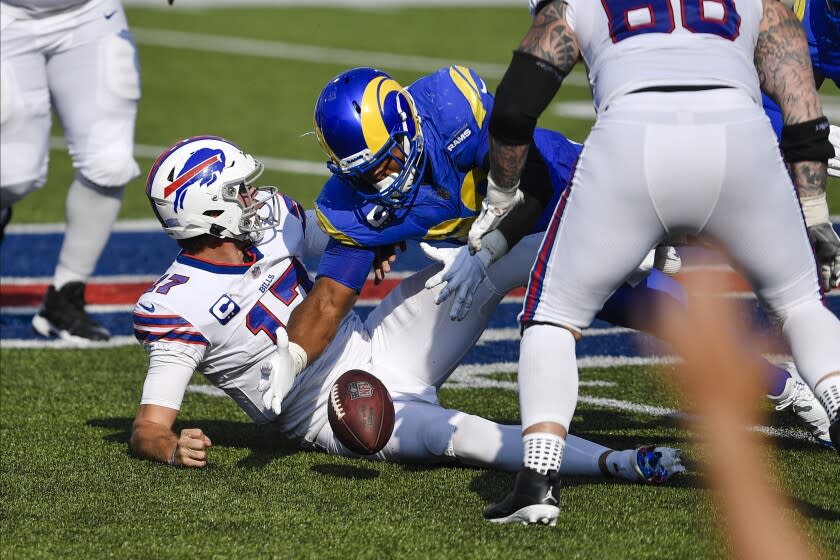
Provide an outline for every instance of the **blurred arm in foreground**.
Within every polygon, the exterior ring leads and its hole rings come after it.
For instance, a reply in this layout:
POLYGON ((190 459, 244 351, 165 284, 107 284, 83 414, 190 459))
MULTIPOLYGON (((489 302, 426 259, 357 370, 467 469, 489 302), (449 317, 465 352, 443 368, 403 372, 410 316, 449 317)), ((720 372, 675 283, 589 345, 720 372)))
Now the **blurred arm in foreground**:
POLYGON ((790 507, 775 489, 776 485, 764 463, 762 436, 743 428, 761 423, 763 413, 758 405, 762 394, 762 364, 742 344, 751 336, 732 300, 722 296, 724 290, 711 275, 694 275, 686 287, 690 295, 687 309, 672 307, 661 309, 662 332, 671 333, 669 341, 686 362, 678 368, 675 380, 684 397, 691 401, 696 416, 692 417, 692 426, 707 448, 707 468, 716 503, 724 518, 726 537, 730 544, 732 558, 756 560, 814 558, 818 553, 795 526, 790 514, 790 507))

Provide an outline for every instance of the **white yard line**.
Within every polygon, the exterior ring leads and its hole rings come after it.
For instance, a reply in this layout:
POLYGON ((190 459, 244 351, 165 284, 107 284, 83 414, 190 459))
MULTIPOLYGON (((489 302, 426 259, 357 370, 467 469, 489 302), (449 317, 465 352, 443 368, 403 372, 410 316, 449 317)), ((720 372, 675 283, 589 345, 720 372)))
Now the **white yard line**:
MULTIPOLYGON (((296 174, 313 175, 326 177, 330 175, 325 162, 317 162, 271 157, 257 154, 256 159, 260 160, 267 169, 296 174)), ((134 144, 134 156, 144 158, 155 159, 169 147, 144 144, 134 144)), ((66 141, 61 137, 50 137, 50 146, 51 150, 67 151, 66 141)))
MULTIPOLYGON (((684 419, 689 416, 676 409, 618 399, 579 395, 578 402, 610 409, 659 417, 684 419)), ((505 381, 486 378, 477 372, 481 370, 492 370, 493 364, 485 366, 461 366, 445 384, 446 388, 466 388, 470 389, 483 388, 499 388, 517 391, 516 383, 512 381, 505 381), (466 368, 477 373, 465 375, 466 368)), ((802 430, 795 428, 779 428, 760 425, 748 427, 749 430, 761 433, 771 437, 786 438, 807 441, 813 441, 811 437, 802 430)), ((192 384, 187 387, 188 392, 217 397, 226 397, 225 393, 219 388, 204 384, 198 385, 192 384)), ((580 387, 615 387, 617 383, 599 380, 581 380, 580 387)))
MULTIPOLYGON (((372 66, 385 69, 429 73, 441 68, 456 64, 469 67, 486 79, 500 79, 507 68, 507 64, 463 60, 458 58, 443 58, 396 54, 387 52, 358 50, 307 45, 277 41, 150 28, 133 27, 132 32, 138 44, 175 49, 307 62, 351 67, 358 66, 372 66)), ((564 80, 564 84, 579 86, 588 86, 588 80, 582 72, 574 72, 564 80)))

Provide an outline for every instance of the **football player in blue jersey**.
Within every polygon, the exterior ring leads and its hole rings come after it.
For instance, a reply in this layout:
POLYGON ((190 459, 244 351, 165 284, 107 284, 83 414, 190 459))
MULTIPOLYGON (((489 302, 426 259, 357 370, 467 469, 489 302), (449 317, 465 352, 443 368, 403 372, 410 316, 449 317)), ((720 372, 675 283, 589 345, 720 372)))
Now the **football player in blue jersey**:
MULTIPOLYGON (((840 0, 796 0, 794 4, 794 12, 803 25, 807 39, 817 89, 827 78, 840 88, 840 0)), ((834 230, 830 221, 825 193, 821 193, 817 196, 801 198, 803 212, 815 253, 820 264, 822 286, 825 292, 840 286, 840 238, 834 230)), ((785 144, 781 134, 783 123, 780 107, 764 92, 762 103, 784 150, 785 144)), ((831 125, 830 140, 834 146, 835 157, 828 161, 828 174, 840 178, 840 127, 831 125)))
MULTIPOLYGON (((300 344, 309 360, 318 355, 332 337, 339 322, 352 307, 373 264, 380 278, 388 269, 388 261, 379 257, 382 251, 407 240, 463 242, 482 204, 486 187, 486 161, 489 148, 486 121, 494 101, 483 80, 469 68, 454 65, 424 77, 405 89, 384 72, 371 68, 353 68, 330 81, 321 92, 315 107, 315 134, 329 158, 327 165, 333 173, 316 201, 319 226, 332 237, 320 265, 316 285, 305 306, 292 315, 289 327, 290 339, 300 344)), ((446 260, 444 270, 429 281, 429 287, 446 282, 440 293, 439 302, 455 291, 450 317, 460 320, 468 314, 475 289, 486 275, 486 269, 526 235, 544 231, 550 212, 564 191, 581 146, 550 130, 537 130, 516 211, 529 219, 506 221, 476 255, 470 255, 466 247, 454 258, 444 257, 434 246, 423 246, 429 257, 446 260), (459 279, 448 274, 457 271, 459 279)), ((677 284, 658 271, 618 291, 600 316, 607 321, 645 329, 644 317, 626 313, 633 299, 641 304, 657 297, 677 301, 681 296, 677 284)), ((515 270, 524 285, 531 262, 524 262, 515 270)))
MULTIPOLYGON (((371 68, 353 68, 330 81, 321 92, 315 108, 315 132, 326 154, 333 177, 327 181, 316 203, 319 226, 332 237, 321 261, 313 292, 292 314, 287 327, 296 365, 314 361, 333 338, 342 319, 351 310, 372 266, 379 279, 389 270, 390 249, 406 240, 463 241, 481 206, 492 207, 494 201, 484 199, 489 142, 486 121, 494 102, 481 77, 469 68, 453 66, 423 77, 405 89, 385 73, 371 68)), ((482 249, 473 255, 466 249, 447 252, 423 243, 424 252, 445 266, 425 284, 430 288, 440 285, 437 304, 454 294, 449 316, 459 321, 468 315, 477 286, 485 279, 490 265, 509 270, 503 282, 508 286, 524 285, 537 252, 515 258, 506 251, 530 234, 540 239, 552 210, 561 200, 582 146, 553 131, 536 129, 522 181, 522 198, 518 201, 512 218, 502 221, 498 228, 482 239, 482 249)), ((682 302, 682 291, 677 283, 651 265, 655 259, 652 253, 623 287, 607 303, 598 317, 612 323, 650 331, 649 314, 630 312, 657 304, 682 302)), ((827 445, 827 418, 819 406, 806 406, 814 397, 783 369, 772 366, 770 387, 779 407, 811 412, 805 423, 820 442, 827 445)))

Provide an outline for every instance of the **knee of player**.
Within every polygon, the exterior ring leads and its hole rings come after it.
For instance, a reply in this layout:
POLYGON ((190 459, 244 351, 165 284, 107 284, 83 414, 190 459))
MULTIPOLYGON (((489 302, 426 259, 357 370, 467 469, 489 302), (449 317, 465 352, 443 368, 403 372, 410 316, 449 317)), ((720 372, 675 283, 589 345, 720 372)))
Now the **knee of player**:
POLYGON ((30 193, 42 187, 46 181, 46 164, 42 165, 30 157, 30 161, 26 161, 26 156, 17 160, 11 158, 7 163, 4 153, 2 185, 0 189, 0 207, 5 208, 13 205, 30 193))
POLYGON ((423 443, 428 453, 437 457, 454 457, 455 454, 453 445, 453 441, 457 425, 457 418, 444 422, 428 422, 423 425, 421 437, 423 443))
POLYGON ((80 156, 77 165, 78 172, 88 184, 101 188, 122 188, 132 179, 140 174, 139 166, 128 150, 121 152, 103 152, 91 153, 80 156))

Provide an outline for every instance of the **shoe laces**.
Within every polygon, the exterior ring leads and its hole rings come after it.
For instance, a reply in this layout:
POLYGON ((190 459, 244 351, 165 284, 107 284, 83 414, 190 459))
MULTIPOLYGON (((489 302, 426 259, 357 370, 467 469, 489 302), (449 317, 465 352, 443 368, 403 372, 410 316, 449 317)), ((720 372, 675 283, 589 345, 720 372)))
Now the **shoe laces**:
POLYGON ((778 410, 782 410, 798 402, 801 404, 805 402, 813 399, 813 397, 802 382, 796 380, 792 380, 793 386, 788 396, 776 402, 775 409, 778 410))

